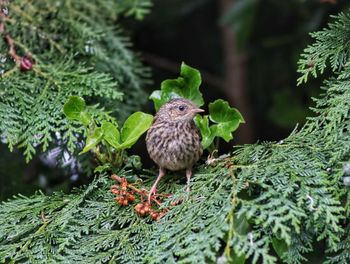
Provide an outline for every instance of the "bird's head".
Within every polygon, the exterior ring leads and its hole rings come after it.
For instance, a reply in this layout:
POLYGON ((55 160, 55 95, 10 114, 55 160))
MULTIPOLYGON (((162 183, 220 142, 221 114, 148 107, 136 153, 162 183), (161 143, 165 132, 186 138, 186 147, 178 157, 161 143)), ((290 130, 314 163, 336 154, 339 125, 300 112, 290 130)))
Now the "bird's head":
POLYGON ((194 118, 197 113, 203 112, 205 111, 201 109, 197 106, 191 101, 187 99, 181 98, 177 98, 171 100, 160 108, 157 115, 163 120, 167 121, 176 122, 190 121, 194 118))

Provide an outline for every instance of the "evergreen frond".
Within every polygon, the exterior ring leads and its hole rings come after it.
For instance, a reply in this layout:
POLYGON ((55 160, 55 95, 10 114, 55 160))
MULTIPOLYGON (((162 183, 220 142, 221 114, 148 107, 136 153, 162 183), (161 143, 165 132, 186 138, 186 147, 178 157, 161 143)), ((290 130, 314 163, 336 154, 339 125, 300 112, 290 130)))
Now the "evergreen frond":
MULTIPOLYGON (((349 29, 350 19, 349 14, 341 14, 331 28, 315 34, 319 59, 320 67, 331 57, 331 67, 337 76, 324 83, 324 94, 316 101, 315 114, 300 130, 296 130, 285 140, 236 147, 229 157, 218 159, 210 164, 197 166, 191 184, 191 193, 187 194, 181 181, 185 177, 179 173, 169 174, 159 185, 159 193, 173 193, 162 205, 170 209, 158 222, 152 221, 150 217, 140 218, 130 206, 121 207, 115 203, 114 198, 109 189, 113 183, 106 174, 98 175, 90 185, 68 195, 56 193, 51 196, 45 196, 39 193, 29 198, 21 196, 0 204, 0 259, 4 264, 12 261, 18 263, 75 263, 220 263, 233 262, 242 257, 250 263, 276 263, 280 260, 286 263, 304 263, 317 242, 325 243, 327 263, 349 263, 349 187, 344 184, 344 164, 348 164, 350 159, 350 102, 349 67, 342 67, 341 57, 347 56, 349 47, 337 38, 329 38, 335 32, 345 38, 349 29)), ((137 183, 149 189, 154 178, 141 171, 137 183)), ((15 91, 19 99, 16 103, 25 105, 36 98, 20 98, 21 89, 15 91)), ((121 169, 117 174, 122 177, 133 177, 134 172, 121 169)), ((306 51, 306 55, 317 52, 315 48, 306 51)), ((34 87, 22 87, 28 91, 34 87)))
MULTIPOLYGON (((44 152, 53 144, 58 145, 57 132, 66 140, 63 145, 72 152, 75 148, 73 142, 81 130, 65 120, 62 110, 63 104, 70 95, 78 95, 86 97, 113 111, 120 119, 124 119, 127 115, 139 108, 144 100, 127 100, 122 108, 120 101, 124 98, 146 98, 142 89, 147 82, 149 75, 149 70, 143 66, 138 57, 130 48, 130 40, 125 35, 118 22, 118 17, 127 13, 134 14, 138 17, 145 13, 150 4, 141 4, 136 1, 107 1, 103 0, 89 1, 47 1, 11 1, 7 7, 10 15, 2 18, 6 32, 13 40, 17 56, 21 57, 26 56, 31 58, 34 64, 33 69, 28 72, 20 71, 13 61, 10 53, 6 57, 6 67, 0 83, 1 90, 0 105, 0 130, 2 141, 7 143, 11 151, 16 146, 23 147, 27 162, 37 152, 39 145, 44 152)), ((5 40, 1 45, 2 54, 7 54, 9 47, 5 40)))

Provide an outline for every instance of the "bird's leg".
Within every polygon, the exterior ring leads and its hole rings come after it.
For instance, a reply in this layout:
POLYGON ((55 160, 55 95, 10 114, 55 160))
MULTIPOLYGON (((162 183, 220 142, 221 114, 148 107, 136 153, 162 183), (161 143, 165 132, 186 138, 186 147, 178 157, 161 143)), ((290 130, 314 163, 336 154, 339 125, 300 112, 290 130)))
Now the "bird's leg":
POLYGON ((155 182, 151 188, 149 192, 148 198, 148 202, 151 203, 151 196, 156 193, 156 189, 157 185, 162 177, 164 176, 166 171, 165 170, 164 168, 160 167, 159 169, 159 173, 157 178, 155 182))
POLYGON ((192 168, 189 168, 187 169, 186 170, 187 185, 186 190, 188 192, 190 192, 190 182, 192 174, 192 168))

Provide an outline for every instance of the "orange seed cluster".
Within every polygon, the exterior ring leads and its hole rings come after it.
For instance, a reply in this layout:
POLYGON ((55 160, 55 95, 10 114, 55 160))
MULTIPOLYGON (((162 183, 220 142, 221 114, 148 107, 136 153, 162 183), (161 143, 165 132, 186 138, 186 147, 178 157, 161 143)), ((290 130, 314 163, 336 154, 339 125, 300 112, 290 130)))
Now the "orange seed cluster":
MULTIPOLYGON (((135 201, 137 197, 141 201, 133 207, 134 209, 139 216, 143 217, 150 216, 154 220, 158 221, 168 210, 168 209, 161 211, 156 211, 147 200, 148 195, 147 191, 138 189, 127 181, 125 178, 120 177, 115 174, 111 175, 111 179, 115 180, 117 183, 111 186, 111 192, 116 195, 115 200, 120 206, 127 206, 135 201)), ((160 203, 155 197, 151 197, 155 204, 160 205, 160 203)))

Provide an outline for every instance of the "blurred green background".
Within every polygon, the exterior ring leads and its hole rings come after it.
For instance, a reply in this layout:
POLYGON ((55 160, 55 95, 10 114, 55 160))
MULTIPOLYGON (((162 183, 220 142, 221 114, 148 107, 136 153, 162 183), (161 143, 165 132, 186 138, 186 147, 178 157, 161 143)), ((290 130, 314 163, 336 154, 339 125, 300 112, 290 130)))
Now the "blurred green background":
MULTIPOLYGON (((203 83, 201 89, 207 102, 220 98, 224 98, 241 111, 247 122, 237 131, 235 141, 229 145, 222 144, 220 152, 227 152, 232 148, 232 144, 242 144, 268 140, 280 140, 287 136, 297 124, 303 124, 306 116, 312 114, 308 108, 312 103, 311 97, 319 95, 321 80, 315 80, 306 85, 296 87, 297 75, 296 71, 299 54, 311 41, 309 33, 325 27, 332 14, 336 14, 350 7, 350 2, 343 0, 211 0, 156 0, 149 15, 139 23, 125 17, 122 22, 128 30, 134 44, 133 50, 140 52, 145 64, 151 67, 153 84, 147 86, 147 93, 159 88, 162 80, 178 76, 180 64, 183 60, 190 66, 198 68, 202 73, 203 83)), ((10 153, 6 146, 0 144, 0 200, 6 199, 17 193, 30 194, 40 187, 46 194, 59 189, 68 190, 73 186, 77 186, 89 180, 85 177, 67 174, 64 169, 45 163, 39 156, 26 165, 20 151, 16 150, 10 153)), ((142 139, 132 153, 146 157, 144 141, 142 139)), ((144 107, 144 111, 153 112, 152 102, 148 102, 144 107)), ((147 158, 142 158, 145 164, 149 165, 147 158)))

